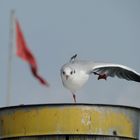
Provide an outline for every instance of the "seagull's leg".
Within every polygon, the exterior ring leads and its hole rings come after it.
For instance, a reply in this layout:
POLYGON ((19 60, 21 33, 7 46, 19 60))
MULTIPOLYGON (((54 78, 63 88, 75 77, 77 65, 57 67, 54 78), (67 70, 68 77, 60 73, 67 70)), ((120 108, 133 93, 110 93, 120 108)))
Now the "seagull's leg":
POLYGON ((76 95, 73 93, 72 93, 74 101, 75 104, 76 102, 76 95))
POLYGON ((107 74, 103 73, 105 74, 100 74, 96 72, 93 73, 96 75, 98 75, 98 80, 103 79, 107 80, 107 74))

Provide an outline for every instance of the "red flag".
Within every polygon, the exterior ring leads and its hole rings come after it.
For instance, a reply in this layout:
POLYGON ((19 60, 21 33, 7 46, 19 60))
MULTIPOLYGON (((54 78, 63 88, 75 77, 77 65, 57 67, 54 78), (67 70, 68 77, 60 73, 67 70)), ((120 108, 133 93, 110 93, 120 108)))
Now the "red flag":
POLYGON ((31 71, 35 78, 37 78, 42 85, 44 85, 49 86, 48 82, 41 77, 38 73, 38 70, 37 63, 34 56, 33 55, 27 46, 25 40, 21 29, 19 23, 17 19, 16 21, 16 48, 17 48, 16 52, 17 56, 18 56, 25 61, 30 65, 31 71))

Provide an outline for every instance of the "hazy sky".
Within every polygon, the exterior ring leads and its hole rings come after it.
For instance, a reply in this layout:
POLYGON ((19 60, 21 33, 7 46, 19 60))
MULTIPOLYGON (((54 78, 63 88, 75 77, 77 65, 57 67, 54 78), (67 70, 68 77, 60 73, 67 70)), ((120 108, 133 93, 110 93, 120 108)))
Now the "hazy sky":
MULTIPOLYGON (((39 66, 39 71, 42 76, 48 80, 51 85, 49 89, 40 85, 36 79, 31 74, 28 64, 24 62, 13 53, 12 72, 12 90, 11 94, 10 105, 29 104, 52 103, 73 103, 72 97, 69 91, 62 86, 60 75, 60 69, 63 64, 69 61, 69 58, 77 52, 79 59, 83 59, 104 62, 109 62, 121 64, 128 66, 140 72, 140 0, 68 0, 19 0, 0 0, 0 67, 0 106, 6 106, 7 86, 7 74, 9 42, 10 10, 15 9, 17 18, 24 33, 28 46, 35 56, 39 66)), ((89 103, 126 105, 140 107, 140 83, 132 82, 116 78, 110 78, 106 81, 102 80, 98 81, 96 76, 93 75, 87 83, 84 88, 77 93, 77 103, 89 103)))

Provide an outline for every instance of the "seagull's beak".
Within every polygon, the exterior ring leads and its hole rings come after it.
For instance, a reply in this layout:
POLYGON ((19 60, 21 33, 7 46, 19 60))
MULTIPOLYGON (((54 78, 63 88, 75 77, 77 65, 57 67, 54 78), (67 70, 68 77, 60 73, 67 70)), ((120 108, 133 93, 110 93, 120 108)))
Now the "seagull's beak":
POLYGON ((68 80, 69 76, 67 74, 66 76, 66 80, 68 80))

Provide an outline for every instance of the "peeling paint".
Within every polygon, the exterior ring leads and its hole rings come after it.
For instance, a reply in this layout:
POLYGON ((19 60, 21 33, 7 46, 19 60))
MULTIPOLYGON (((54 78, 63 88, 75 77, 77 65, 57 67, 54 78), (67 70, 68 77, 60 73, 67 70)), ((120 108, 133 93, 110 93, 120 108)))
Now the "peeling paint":
POLYGON ((13 137, 24 136, 46 135, 61 134, 71 134, 100 135, 120 136, 134 138, 138 138, 138 123, 139 117, 138 115, 139 111, 131 108, 116 107, 106 106, 90 106, 85 105, 65 106, 60 106, 50 107, 46 105, 41 107, 34 106, 36 107, 26 107, 18 108, 3 110, 0 111, 0 125, 0 137, 10 137, 15 136, 13 137))

